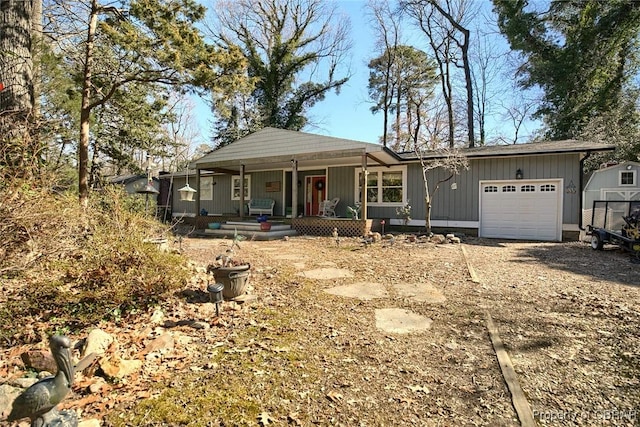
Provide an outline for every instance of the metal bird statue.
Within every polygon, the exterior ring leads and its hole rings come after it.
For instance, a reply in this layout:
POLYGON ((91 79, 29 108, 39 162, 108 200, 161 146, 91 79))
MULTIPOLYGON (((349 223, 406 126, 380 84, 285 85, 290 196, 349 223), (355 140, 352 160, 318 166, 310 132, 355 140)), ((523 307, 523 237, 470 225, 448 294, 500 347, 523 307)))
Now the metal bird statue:
POLYGON ((72 411, 64 411, 60 412, 55 408, 64 398, 70 390, 74 377, 74 368, 70 352, 71 342, 67 336, 56 335, 50 338, 50 348, 58 369, 56 375, 42 379, 25 390, 13 403, 12 410, 8 417, 8 421, 13 421, 28 417, 31 421, 31 427, 75 427, 78 423, 76 414, 72 411))

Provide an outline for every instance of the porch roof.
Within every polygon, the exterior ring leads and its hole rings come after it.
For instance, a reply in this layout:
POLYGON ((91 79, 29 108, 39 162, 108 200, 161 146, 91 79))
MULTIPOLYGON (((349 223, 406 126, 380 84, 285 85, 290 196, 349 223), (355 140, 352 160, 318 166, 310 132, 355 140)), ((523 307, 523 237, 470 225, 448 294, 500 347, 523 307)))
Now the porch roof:
POLYGON ((345 139, 294 131, 271 128, 265 128, 256 132, 219 149, 212 151, 194 162, 196 169, 224 172, 238 172, 241 165, 245 165, 245 171, 272 169, 286 169, 291 168, 293 160, 297 160, 299 169, 317 168, 340 165, 358 164, 362 163, 362 156, 366 153, 368 165, 394 165, 400 163, 400 158, 392 151, 381 145, 345 139))

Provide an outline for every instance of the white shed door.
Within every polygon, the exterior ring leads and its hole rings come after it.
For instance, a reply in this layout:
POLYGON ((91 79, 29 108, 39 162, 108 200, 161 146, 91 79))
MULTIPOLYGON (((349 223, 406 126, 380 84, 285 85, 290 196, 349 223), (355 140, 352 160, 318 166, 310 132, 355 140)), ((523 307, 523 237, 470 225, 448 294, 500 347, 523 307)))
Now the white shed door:
POLYGON ((561 220, 562 206, 562 179, 549 180, 480 181, 480 237, 548 241, 562 241, 562 224, 561 220))

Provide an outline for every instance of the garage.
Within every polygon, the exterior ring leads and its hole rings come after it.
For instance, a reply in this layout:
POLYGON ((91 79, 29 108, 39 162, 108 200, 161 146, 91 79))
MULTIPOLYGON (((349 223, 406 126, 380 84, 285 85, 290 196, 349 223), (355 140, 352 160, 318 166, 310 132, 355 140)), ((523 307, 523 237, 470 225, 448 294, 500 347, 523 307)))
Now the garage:
POLYGON ((552 180, 520 180, 498 181, 480 181, 480 237, 527 240, 556 241, 562 241, 562 179, 552 180))

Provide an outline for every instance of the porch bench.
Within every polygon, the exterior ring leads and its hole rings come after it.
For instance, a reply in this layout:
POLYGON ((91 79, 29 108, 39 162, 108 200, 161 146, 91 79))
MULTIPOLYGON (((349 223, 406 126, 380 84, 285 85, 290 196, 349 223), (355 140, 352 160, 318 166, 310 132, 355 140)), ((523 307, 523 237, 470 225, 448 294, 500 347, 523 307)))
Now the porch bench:
POLYGON ((273 216, 273 210, 275 203, 274 199, 266 198, 254 198, 249 201, 248 207, 249 209, 249 215, 258 214, 258 215, 267 214, 273 216))

